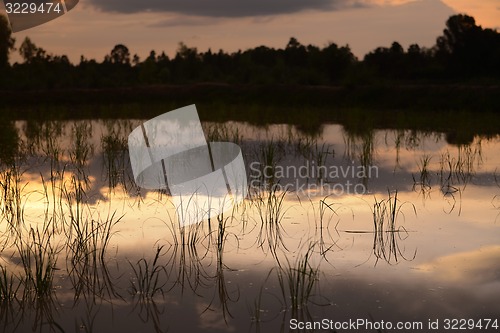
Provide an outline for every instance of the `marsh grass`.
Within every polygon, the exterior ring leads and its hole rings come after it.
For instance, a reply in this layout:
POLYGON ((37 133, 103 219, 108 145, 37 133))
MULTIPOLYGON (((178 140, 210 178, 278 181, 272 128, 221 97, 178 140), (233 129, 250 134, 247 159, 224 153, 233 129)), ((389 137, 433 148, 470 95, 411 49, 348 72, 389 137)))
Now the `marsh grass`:
POLYGON ((169 269, 167 271, 169 276, 176 276, 172 288, 177 285, 183 294, 188 287, 194 294, 198 295, 198 288, 208 286, 211 276, 203 262, 207 253, 206 251, 201 255, 199 254, 197 246, 188 246, 180 244, 176 244, 172 246, 170 258, 165 266, 169 269))
POLYGON ((68 275, 71 282, 75 293, 74 300, 77 301, 81 295, 100 298, 108 297, 109 299, 120 296, 115 289, 115 284, 107 266, 107 254, 110 241, 114 233, 112 230, 117 223, 119 223, 123 216, 117 217, 115 212, 102 219, 99 216, 95 218, 89 216, 80 224, 72 226, 73 230, 66 242, 67 256, 66 262, 68 275))
POLYGON ((53 121, 48 121, 40 124, 40 131, 36 136, 36 141, 40 147, 39 149, 44 157, 44 162, 48 162, 50 167, 49 172, 50 192, 43 173, 40 174, 47 202, 46 215, 49 215, 49 206, 52 206, 51 212, 53 220, 53 228, 56 229, 62 227, 57 223, 62 220, 64 215, 61 211, 61 202, 59 194, 59 189, 61 186, 64 175, 64 167, 62 161, 65 152, 61 146, 61 139, 63 132, 63 127, 61 122, 53 121))
POLYGON ((452 156, 449 151, 441 155, 440 164, 440 181, 442 186, 453 185, 463 185, 464 189, 476 173, 476 169, 483 163, 481 141, 479 141, 473 145, 471 144, 458 147, 456 156, 452 156))
MULTIPOLYGON (((475 163, 477 156, 480 156, 480 149, 473 150, 470 145, 465 147, 458 147, 458 152, 457 157, 451 155, 449 151, 441 155, 440 164, 440 171, 439 171, 441 190, 443 197, 448 204, 449 208, 445 212, 450 215, 456 208, 460 217, 462 209, 462 193, 472 179, 475 173, 475 163)), ((481 159, 480 157, 477 163, 481 163, 481 159)))
POLYGON ((15 299, 20 286, 18 279, 16 279, 15 275, 9 272, 9 270, 4 266, 0 264, 0 302, 10 302, 15 299))
POLYGON ((73 142, 72 147, 69 151, 69 156, 72 163, 77 169, 82 170, 92 156, 94 151, 94 146, 90 143, 90 139, 92 136, 92 125, 90 121, 82 121, 74 123, 72 130, 73 142))
MULTIPOLYGON (((404 140, 405 135, 405 131, 400 129, 393 131, 394 135, 394 147, 396 152, 395 157, 395 162, 394 171, 400 167, 400 154, 402 143, 403 138, 404 140)), ((387 135, 385 139, 386 141, 386 145, 388 141, 387 135)))
POLYGON ((288 144, 295 144, 295 152, 301 156, 305 158, 309 158, 315 146, 317 146, 317 139, 312 136, 308 135, 302 136, 291 136, 291 134, 290 133, 288 140, 288 144))
POLYGON ((179 237, 175 239, 175 244, 183 246, 195 247, 205 239, 207 238, 204 232, 204 228, 202 223, 196 223, 185 226, 180 227, 179 237))
POLYGON ((22 299, 29 298, 41 298, 50 297, 52 293, 52 284, 59 245, 54 240, 53 220, 48 216, 48 199, 46 191, 41 194, 45 196, 42 201, 46 209, 42 219, 36 226, 31 226, 25 217, 28 200, 31 194, 26 192, 27 182, 23 184, 21 168, 21 161, 16 161, 16 163, 5 166, 0 175, 0 179, 2 195, 2 219, 8 223, 4 241, 3 248, 15 249, 13 256, 17 257, 22 272, 16 275, 7 275, 7 270, 2 267, 2 293, 8 299, 19 298, 22 293, 22 299))
POLYGON ((334 158, 335 152, 331 145, 324 143, 320 145, 316 139, 310 141, 306 139, 304 143, 301 139, 297 144, 297 150, 304 159, 308 161, 319 170, 316 176, 316 181, 320 181, 325 180, 327 176, 323 167, 327 165, 329 157, 334 158))
POLYGON ((235 238, 237 249, 239 246, 238 236, 228 231, 229 220, 233 219, 233 215, 224 218, 224 214, 220 214, 217 218, 218 224, 216 247, 216 271, 215 273, 216 293, 207 307, 205 311, 209 310, 209 309, 217 298, 224 320, 227 324, 228 317, 233 318, 233 316, 230 310, 230 303, 235 303, 239 300, 240 296, 239 288, 236 286, 236 290, 230 290, 225 277, 225 272, 232 269, 227 266, 224 262, 225 247, 229 237, 235 238))
POLYGON ((22 176, 24 172, 21 168, 19 160, 14 160, 12 164, 4 167, 0 172, 0 189, 1 199, 0 208, 3 221, 4 220, 8 223, 9 229, 11 232, 19 228, 23 222, 23 206, 22 202, 23 194, 26 184, 22 184, 22 176))
POLYGON ((277 267, 277 276, 283 302, 284 308, 288 311, 290 311, 293 318, 304 318, 308 317, 308 305, 319 280, 319 266, 314 266, 311 262, 315 245, 310 244, 305 253, 297 258, 295 262, 290 262, 286 256, 286 265, 277 267))
POLYGON ((116 133, 113 132, 109 134, 101 136, 101 146, 103 153, 104 165, 105 171, 106 169, 105 176, 110 190, 114 190, 117 185, 121 184, 126 188, 125 180, 126 160, 128 148, 127 139, 119 137, 116 133))
POLYGON ((168 326, 162 323, 162 319, 165 319, 166 315, 165 305, 155 301, 154 299, 150 299, 138 298, 136 303, 134 309, 137 309, 138 316, 143 323, 152 323, 153 328, 155 333, 164 333, 169 332, 168 326))
POLYGON ((159 263, 159 260, 162 255, 163 246, 157 246, 155 255, 152 261, 143 258, 139 259, 134 265, 129 260, 129 265, 131 266, 133 273, 133 278, 131 282, 130 290, 132 295, 136 295, 141 298, 148 299, 153 299, 158 294, 163 295, 164 290, 163 289, 166 284, 167 278, 165 267, 159 263))
POLYGON ((428 155, 422 156, 417 164, 419 170, 418 175, 418 180, 412 173, 413 183, 412 189, 416 192, 418 191, 421 193, 424 200, 430 197, 430 192, 432 188, 432 183, 431 174, 429 168, 432 157, 428 155))
POLYGON ((333 228, 339 237, 339 234, 337 228, 340 222, 340 218, 337 212, 337 204, 327 202, 328 196, 319 201, 319 225, 315 217, 316 229, 319 233, 318 244, 320 254, 328 262, 327 253, 331 251, 334 247, 341 249, 338 244, 338 241, 334 239, 330 231, 330 227, 332 223, 334 218, 338 218, 333 228), (326 241, 326 237, 328 237, 328 241, 326 241))
POLYGON ((273 274, 277 268, 273 266, 269 271, 261 284, 257 296, 253 300, 251 304, 246 303, 251 322, 251 330, 255 325, 255 332, 260 332, 262 323, 273 320, 279 317, 281 313, 286 314, 284 303, 280 296, 270 292, 270 288, 268 288, 269 280, 277 276, 277 274, 273 274), (275 301, 280 305, 279 309, 274 316, 273 311, 269 311, 275 301), (270 317, 266 316, 270 315, 270 317))
MULTIPOLYGON (((361 166, 367 170, 372 164, 373 166, 374 156, 376 152, 375 147, 375 133, 372 129, 368 131, 364 130, 360 132, 345 130, 343 136, 345 147, 344 157, 345 157, 351 160, 358 160, 361 166)), ((363 184, 367 184, 368 180, 367 175, 363 179, 363 184)))
POLYGON ((276 168, 278 164, 282 159, 284 154, 284 147, 283 142, 279 141, 275 141, 272 139, 263 143, 258 147, 255 154, 259 162, 260 168, 260 173, 262 185, 270 187, 274 186, 278 181, 276 178, 276 168))
POLYGON ((406 204, 410 204, 415 215, 417 214, 415 206, 406 202, 402 203, 397 199, 397 191, 393 194, 388 192, 389 198, 378 201, 375 197, 375 202, 372 209, 374 230, 373 253, 376 257, 375 266, 381 258, 389 264, 397 263, 400 258, 407 260, 413 260, 416 256, 416 248, 412 257, 405 257, 405 248, 401 246, 400 241, 404 241, 410 234, 405 227, 399 224, 400 217, 405 218, 404 213, 402 209, 406 204))
MULTIPOLYGON (((66 151, 59 147, 56 139, 48 145, 47 154, 50 161, 50 184, 46 173, 41 175, 43 189, 41 202, 45 203, 43 216, 31 214, 26 189, 21 164, 7 165, 0 173, 2 225, 11 225, 11 236, 0 238, 15 251, 13 258, 19 258, 19 274, 13 272, 10 265, 0 265, 0 310, 22 303, 29 319, 29 307, 36 309, 39 323, 54 322, 51 313, 60 305, 54 296, 58 269, 66 267, 60 274, 70 280, 75 300, 85 298, 91 305, 100 302, 112 303, 112 298, 121 296, 114 288, 121 283, 120 276, 112 276, 108 268, 110 243, 116 226, 122 219, 117 213, 112 213, 111 202, 105 213, 99 213, 101 202, 92 197, 92 178, 88 176, 93 148, 87 142, 92 131, 88 124, 83 123, 73 126, 71 148, 66 151), (59 260, 63 249, 67 261, 59 260)), ((166 330, 160 323, 160 317, 169 318, 156 300, 176 287, 181 289, 190 288, 188 296, 203 297, 203 302, 213 296, 207 311, 222 310, 224 320, 233 316, 233 303, 240 301, 240 291, 230 268, 228 260, 233 243, 237 249, 243 236, 258 236, 255 244, 276 258, 287 258, 276 261, 278 266, 272 271, 281 295, 272 295, 283 305, 285 316, 308 318, 308 305, 314 304, 319 286, 319 265, 313 265, 314 259, 322 260, 337 244, 329 231, 336 231, 340 219, 339 206, 326 197, 313 205, 315 217, 307 226, 315 228, 314 241, 304 252, 294 254, 285 244, 289 237, 283 224, 290 203, 287 199, 288 191, 279 192, 279 186, 267 186, 253 191, 253 196, 244 202, 244 215, 255 217, 255 221, 240 223, 236 209, 226 217, 223 213, 207 223, 195 224, 181 228, 171 221, 172 246, 158 246, 152 256, 125 263, 132 275, 128 289, 138 303, 140 315, 144 321, 152 320, 155 331, 166 330), (234 224, 255 226, 245 235, 234 233, 234 224), (296 254, 298 259, 289 259, 296 254)), ((374 239, 373 252, 377 262, 381 259, 391 264, 403 260, 413 260, 405 254, 404 241, 410 234, 403 225, 405 206, 412 203, 400 203, 397 192, 373 204, 374 239)), ((442 186, 445 196, 459 195, 464 178, 459 174, 467 174, 471 167, 470 158, 466 157, 467 149, 462 149, 461 157, 465 162, 443 158, 442 178, 449 187, 442 186)), ((122 164, 125 141, 110 135, 101 138, 106 170, 110 177, 117 177, 116 182, 108 179, 110 187, 120 184, 122 164)), ((301 142, 300 154, 318 165, 327 164, 333 151, 330 146, 318 145, 317 140, 312 137, 301 142)), ((283 150, 294 146, 280 147, 279 139, 274 148, 265 143, 259 156, 263 166, 270 165, 273 169, 281 161, 283 150)), ((362 142, 359 137, 352 155, 364 162, 373 160, 372 142, 362 142)), ((262 322, 262 308, 267 306, 266 289, 262 286, 253 304, 253 321, 262 322)), ((424 156, 419 166, 420 180, 416 174, 414 180, 423 184, 432 183, 429 168, 431 158, 424 156)), ((242 135, 222 132, 220 140, 242 135)), ((87 328, 92 329, 92 320, 88 321, 87 328)), ((158 196, 169 197, 159 191, 158 196)), ((0 314, 2 323, 5 315, 0 314)), ((56 331, 57 324, 51 323, 56 331)), ((499 184, 496 173, 495 180, 499 184)))
POLYGON ((236 144, 241 144, 243 141, 243 136, 238 127, 222 123, 203 123, 204 132, 206 133, 207 142, 232 142, 236 144))
POLYGON ((286 213, 284 202, 288 191, 278 191, 278 186, 273 186, 267 191, 266 191, 261 195, 254 198, 256 207, 260 221, 259 237, 257 238, 258 246, 264 249, 264 244, 267 244, 268 249, 275 258, 278 258, 277 251, 280 248, 284 249, 288 251, 284 241, 284 230, 281 223, 286 213))
POLYGON ((333 159, 335 155, 335 153, 333 149, 330 144, 323 143, 321 146, 317 145, 314 148, 314 150, 311 157, 311 160, 314 161, 316 166, 319 167, 319 173, 317 176, 317 180, 325 180, 327 176, 327 175, 324 174, 324 171, 322 167, 327 165, 329 155, 333 159))
POLYGON ((39 228, 30 228, 27 236, 19 235, 16 245, 24 270, 23 281, 24 292, 33 292, 37 298, 48 297, 53 291, 53 280, 56 267, 58 248, 52 244, 52 239, 53 235, 47 226, 44 226, 41 231, 39 228))
POLYGON ((3 247, 13 249, 18 262, 16 269, 20 268, 21 272, 12 276, 4 275, 2 279, 2 290, 9 299, 14 298, 23 304, 30 303, 36 311, 48 311, 54 292, 53 282, 55 273, 60 268, 56 267, 59 253, 65 248, 66 260, 66 271, 75 291, 75 301, 83 291, 102 296, 106 289, 102 285, 113 286, 112 279, 107 275, 104 260, 106 249, 113 233, 111 229, 121 219, 110 213, 103 218, 91 209, 87 192, 90 188, 90 181, 85 171, 93 149, 89 141, 92 130, 89 122, 75 123, 72 129, 72 149, 65 151, 59 147, 58 137, 63 129, 57 126, 47 125, 41 129, 42 140, 38 149, 45 154, 44 164, 49 166, 50 183, 46 180, 44 173, 40 173, 41 190, 26 191, 28 183, 24 177, 22 162, 33 162, 33 155, 29 160, 24 158, 25 151, 9 164, 4 164, 0 172, 1 209, 2 221, 7 221, 9 238, 4 234, 3 247), (34 219, 30 203, 34 200, 43 207, 34 219))
POLYGON ((61 191, 61 195, 66 204, 64 224, 64 234, 66 238, 66 262, 69 278, 75 291, 75 302, 82 295, 96 297, 113 297, 118 295, 114 289, 114 284, 108 270, 106 263, 107 248, 114 233, 113 229, 124 216, 118 216, 109 208, 105 218, 90 208, 89 199, 87 195, 88 184, 86 175, 80 175, 78 171, 70 176, 69 183, 65 183, 61 191))
MULTIPOLYGON (((12 260, 5 266, 0 264, 0 298, 3 298, 1 306, 16 309, 11 312, 2 310, 1 316, 14 327, 18 326, 28 312, 36 317, 31 328, 38 331, 43 322, 52 327, 58 327, 52 316, 54 304, 55 291, 53 285, 54 276, 57 269, 56 264, 61 244, 55 240, 56 234, 54 227, 54 219, 49 216, 49 197, 47 191, 26 191, 27 184, 23 178, 22 161, 17 159, 15 164, 5 165, 1 173, 3 203, 2 208, 2 221, 8 221, 2 251, 7 249, 12 260), (37 217, 38 221, 35 222, 27 218, 32 195, 39 198, 38 201, 43 205, 42 216, 37 217), (16 273, 9 273, 10 270, 16 273)), ((46 188, 45 183, 42 176, 42 185, 46 188)))

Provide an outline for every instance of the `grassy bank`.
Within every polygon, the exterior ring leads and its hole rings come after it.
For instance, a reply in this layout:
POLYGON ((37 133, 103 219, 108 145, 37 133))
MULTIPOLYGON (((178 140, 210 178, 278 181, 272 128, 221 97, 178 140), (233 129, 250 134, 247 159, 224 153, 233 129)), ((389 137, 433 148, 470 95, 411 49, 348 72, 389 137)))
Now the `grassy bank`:
POLYGON ((325 123, 341 123, 349 131, 362 133, 372 129, 385 128, 446 132, 451 142, 461 143, 470 141, 474 135, 494 136, 500 133, 500 86, 434 85, 367 86, 351 87, 340 86, 328 87, 314 87, 273 85, 247 86, 216 84, 156 86, 116 89, 10 92, 0 91, 2 120, 28 119, 32 120, 63 119, 130 118, 147 119, 184 105, 196 104, 202 120, 217 121, 236 120, 261 125, 276 123, 287 123, 296 125, 304 131, 314 133, 325 123))

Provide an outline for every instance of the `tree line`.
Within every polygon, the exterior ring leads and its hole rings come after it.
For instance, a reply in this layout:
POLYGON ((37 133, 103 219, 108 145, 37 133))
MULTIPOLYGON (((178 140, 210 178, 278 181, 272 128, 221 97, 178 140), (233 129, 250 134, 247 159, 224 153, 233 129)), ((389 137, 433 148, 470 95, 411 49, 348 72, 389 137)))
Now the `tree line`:
POLYGON ((332 42, 323 47, 302 44, 295 38, 291 38, 283 49, 260 46, 248 50, 229 53, 222 50, 201 52, 180 42, 175 56, 171 57, 151 51, 147 58, 141 59, 122 44, 115 45, 102 62, 81 56, 79 64, 72 64, 66 55, 53 55, 26 38, 17 48, 5 17, 0 15, 0 89, 43 89, 115 87, 163 84, 183 84, 207 82, 250 84, 346 85, 353 84, 367 84, 386 81, 419 82, 425 83, 476 80, 498 80, 500 76, 500 33, 491 29, 484 29, 476 24, 473 17, 461 14, 452 16, 447 20, 443 35, 437 37, 435 46, 425 49, 416 44, 410 45, 406 51, 397 41, 389 47, 380 47, 367 54, 360 60, 355 57, 348 45, 342 47, 332 42), (12 52, 19 52, 24 62, 11 65, 8 60, 12 52))

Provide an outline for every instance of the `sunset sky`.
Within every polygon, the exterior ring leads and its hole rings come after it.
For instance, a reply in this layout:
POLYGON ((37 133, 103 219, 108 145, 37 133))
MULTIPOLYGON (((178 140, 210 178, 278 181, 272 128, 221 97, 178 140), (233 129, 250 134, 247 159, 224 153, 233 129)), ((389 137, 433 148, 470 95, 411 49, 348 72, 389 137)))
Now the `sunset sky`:
MULTIPOLYGON (((500 0, 413 0, 189 0, 82 0, 75 9, 62 17, 44 25, 14 34, 18 47, 26 35, 50 53, 69 56, 71 61, 78 62, 81 55, 101 61, 117 43, 126 44, 132 54, 138 54, 143 60, 153 48, 158 52, 165 51, 169 56, 174 54, 180 41, 201 51, 223 49, 230 52, 262 45, 277 47, 284 47, 291 36, 295 37, 303 44, 326 45, 329 41, 342 45, 349 44, 355 55, 361 58, 368 52, 379 46, 389 46, 394 41, 399 41, 405 48, 414 42, 426 47, 433 46, 438 35, 442 34, 446 19, 455 13, 466 13, 475 17, 477 24, 487 28, 500 29, 500 0)), ((21 61, 16 52, 11 61, 21 61)))

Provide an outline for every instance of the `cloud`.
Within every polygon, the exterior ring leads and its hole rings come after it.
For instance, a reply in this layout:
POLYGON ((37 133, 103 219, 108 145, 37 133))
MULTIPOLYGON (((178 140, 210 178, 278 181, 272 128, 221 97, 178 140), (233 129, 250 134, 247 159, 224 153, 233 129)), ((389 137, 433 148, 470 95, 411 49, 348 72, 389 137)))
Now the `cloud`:
POLYGON ((438 258, 433 261, 418 266, 418 268, 424 272, 433 272, 439 277, 445 280, 463 283, 469 282, 476 283, 495 283, 500 284, 500 246, 490 246, 468 252, 464 252, 452 254, 438 258))
POLYGON ((362 0, 139 0, 86 0, 94 7, 106 12, 128 13, 149 12, 167 12, 194 16, 217 17, 247 17, 286 14, 308 10, 327 11, 336 10, 344 8, 356 8, 362 6, 366 6, 366 1, 362 0))
POLYGON ((189 26, 191 27, 196 26, 203 26, 213 24, 218 22, 218 20, 214 18, 208 17, 200 17, 184 16, 179 17, 172 17, 155 22, 147 25, 149 27, 155 28, 166 27, 189 26))

